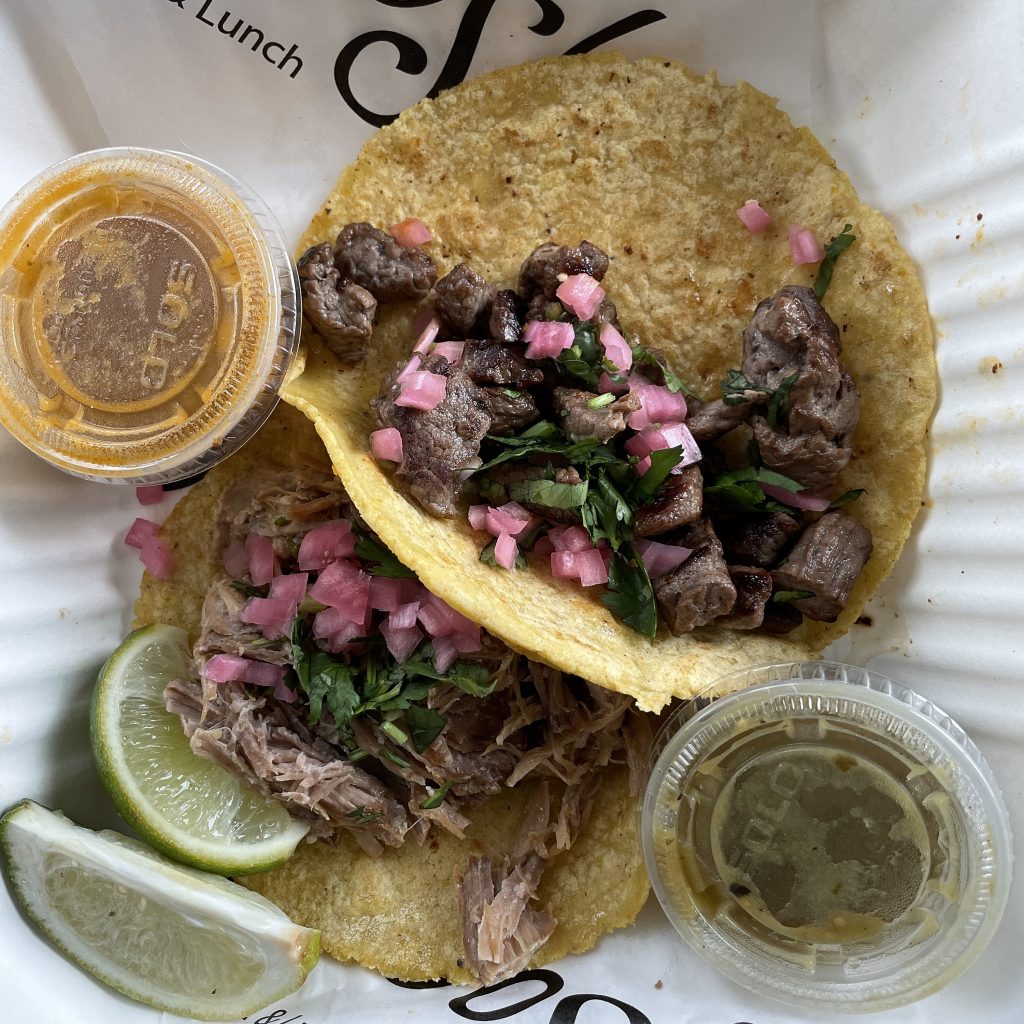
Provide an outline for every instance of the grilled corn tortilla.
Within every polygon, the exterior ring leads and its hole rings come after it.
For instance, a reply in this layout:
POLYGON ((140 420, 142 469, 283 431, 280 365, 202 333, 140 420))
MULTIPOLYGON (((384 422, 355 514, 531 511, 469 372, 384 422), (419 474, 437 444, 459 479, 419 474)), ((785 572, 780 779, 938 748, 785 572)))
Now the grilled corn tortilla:
POLYGON ((826 242, 851 222, 858 241, 841 257, 823 303, 841 330, 844 362, 863 395, 854 458, 839 480, 839 490, 864 487, 867 492, 849 509, 874 535, 874 551, 836 623, 807 622, 785 639, 708 627, 675 639, 664 629, 650 642, 615 620, 595 596, 542 571, 505 572, 482 563, 468 523, 434 519, 392 484, 387 471, 369 455, 370 409, 385 374, 412 349, 412 305, 382 306, 367 360, 356 368, 344 367, 312 337, 305 372, 286 387, 283 396, 313 419, 354 502, 385 543, 446 601, 525 654, 636 697, 641 708, 658 710, 673 696, 689 697, 727 671, 760 663, 806 658, 846 632, 894 564, 920 506, 925 477, 927 424, 937 395, 932 326, 917 273, 884 216, 860 203, 847 177, 807 129, 796 128, 771 98, 744 83, 727 87, 671 61, 591 55, 548 60, 498 71, 420 103, 372 138, 337 183, 301 240, 300 250, 335 237, 345 223, 365 220, 385 227, 413 215, 428 223, 436 240, 427 247, 443 273, 463 260, 500 288, 514 286, 520 263, 539 243, 593 241, 613 258, 604 284, 627 330, 664 353, 673 369, 707 399, 719 396, 717 384, 741 360, 742 332, 758 301, 787 283, 810 284, 817 269, 792 265, 786 226, 805 226, 826 242), (747 232, 734 211, 754 197, 770 211, 776 224, 761 236, 747 232))
MULTIPOLYGON (((471 854, 511 852, 531 787, 525 783, 465 812, 472 822, 464 842, 439 829, 423 847, 411 839, 400 848, 386 848, 380 858, 371 858, 344 834, 334 843, 303 844, 289 862, 274 871, 238 880, 271 899, 295 921, 321 930, 321 949, 338 959, 354 961, 392 977, 411 981, 444 978, 457 983, 475 982, 463 963, 462 935, 454 877, 464 871, 471 854)), ((557 918, 558 928, 536 954, 535 965, 593 948, 601 935, 632 923, 648 896, 649 884, 643 865, 626 768, 606 769, 590 817, 570 850, 554 858, 544 870, 538 902, 557 918)), ((185 628, 194 643, 199 633, 202 604, 213 578, 223 570, 210 540, 220 495, 234 481, 268 461, 289 465, 306 455, 326 462, 325 449, 307 419, 282 404, 251 443, 216 468, 179 503, 161 532, 177 562, 172 580, 158 581, 146 572, 135 610, 136 625, 160 621, 185 628)))

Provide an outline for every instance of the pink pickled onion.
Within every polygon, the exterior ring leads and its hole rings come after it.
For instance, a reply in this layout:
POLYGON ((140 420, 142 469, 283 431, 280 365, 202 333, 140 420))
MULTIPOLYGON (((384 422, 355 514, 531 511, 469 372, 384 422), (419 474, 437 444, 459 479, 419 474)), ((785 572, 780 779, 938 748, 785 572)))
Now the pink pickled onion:
POLYGON ((378 459, 400 463, 403 458, 403 441, 400 431, 393 427, 387 427, 371 432, 370 437, 371 452, 378 459))
POLYGON ((816 494, 808 490, 793 492, 781 487, 758 481, 758 485, 766 495, 792 507, 810 511, 825 511, 831 503, 830 499, 816 494))
POLYGON ((601 551, 593 549, 575 552, 576 565, 581 585, 585 587, 607 583, 609 578, 606 564, 601 551))
POLYGON ((419 354, 413 354, 408 362, 396 378, 396 383, 401 383, 414 372, 416 372, 421 364, 421 360, 419 354))
MULTIPOLYGON (((681 423, 666 423, 659 427, 647 427, 626 441, 624 447, 628 453, 643 459, 652 452, 677 447, 682 447, 681 457, 672 472, 679 472, 684 467, 699 461, 702 457, 698 445, 687 427, 681 423)), ((650 465, 642 467, 639 462, 636 469, 641 476, 650 465)))
POLYGON ((371 614, 369 606, 370 594, 370 576, 356 569, 349 562, 336 562, 325 568, 309 591, 310 596, 321 603, 341 610, 351 622, 367 623, 371 614))
POLYGON ((475 530, 483 531, 487 530, 487 514, 489 510, 489 506, 482 504, 470 506, 468 510, 468 517, 471 527, 475 530))
POLYGON ((799 265, 820 262, 824 256, 823 246, 809 229, 790 224, 788 234, 793 265, 799 265))
POLYGON ((264 634, 272 638, 287 635, 290 631, 291 623, 295 616, 296 603, 284 598, 264 598, 254 597, 249 600, 239 613, 239 617, 242 622, 262 627, 264 634))
POLYGON ((626 372, 631 368, 633 357, 630 347, 621 334, 611 323, 605 323, 600 327, 599 339, 604 349, 607 360, 621 372, 626 372))
POLYGON ((629 427, 635 430, 641 430, 656 423, 666 423, 672 421, 683 421, 687 414, 687 406, 683 393, 672 393, 667 387, 650 384, 636 384, 632 389, 640 400, 641 408, 630 415, 627 421, 629 427))
POLYGON ((465 341, 445 341, 436 343, 433 348, 433 354, 441 356, 453 365, 457 365, 462 359, 465 345, 465 341))
POLYGON ((417 580, 391 578, 379 576, 373 576, 370 581, 369 600, 371 608, 382 611, 393 612, 401 606, 418 601, 423 588, 417 580))
POLYGON ((284 681, 285 667, 227 654, 218 654, 209 659, 202 671, 202 676, 215 683, 242 682, 264 686, 274 686, 284 681))
POLYGON ((295 691, 288 687, 286 683, 282 679, 279 683, 275 684, 273 696, 284 703, 294 703, 296 699, 296 695, 295 691))
POLYGON ((412 627, 416 624, 418 611, 420 606, 420 602, 414 601, 400 606, 390 612, 387 620, 391 628, 398 629, 407 629, 412 627))
POLYGON ((649 577, 653 580, 676 568, 690 556, 692 549, 676 545, 672 545, 641 539, 636 539, 635 544, 636 549, 640 554, 649 577))
POLYGON ((136 492, 137 500, 140 505, 151 505, 160 503, 164 500, 165 492, 162 485, 153 485, 151 486, 141 486, 136 488, 136 492))
POLYGON ((147 539, 158 537, 160 525, 150 520, 143 518, 136 518, 123 540, 127 545, 141 549, 147 539))
POLYGON ((535 321, 527 322, 522 339, 527 342, 525 357, 535 359, 549 357, 554 358, 573 344, 574 332, 571 324, 558 321, 535 321))
POLYGON ((514 568, 518 550, 518 546, 513 536, 507 532, 501 532, 497 537, 494 550, 494 555, 496 563, 506 569, 510 570, 514 568))
POLYGON ((600 376, 598 380, 598 393, 603 394, 611 393, 618 396, 626 394, 629 389, 628 383, 624 382, 615 382, 609 374, 605 371, 600 376))
POLYGON ((434 315, 429 320, 420 333, 413 349, 413 353, 425 354, 430 351, 430 347, 436 338, 440 330, 441 325, 438 317, 434 315))
POLYGON ((300 570, 320 570, 340 558, 351 556, 355 552, 356 538, 349 520, 338 520, 321 524, 315 527, 304 536, 299 546, 297 558, 300 570))
POLYGON ((558 527, 552 528, 548 535, 555 551, 567 551, 574 552, 588 549, 593 547, 589 534, 582 526, 572 526, 570 527, 558 527))
POLYGON ((318 638, 329 638, 336 643, 345 643, 364 634, 365 628, 362 622, 355 622, 341 609, 333 607, 327 607, 316 614, 313 623, 313 634, 318 638))
POLYGON ((444 673, 449 669, 456 659, 459 653, 450 637, 435 637, 433 641, 434 657, 434 667, 440 673, 444 673))
POLYGON ((414 624, 409 627, 401 628, 395 627, 389 620, 380 624, 380 631, 384 638, 388 649, 398 663, 405 663, 424 637, 423 632, 414 624))
POLYGON ((430 411, 443 401, 446 395, 447 380, 445 376, 427 371, 413 371, 402 379, 400 394, 394 404, 398 406, 430 411))
POLYGON ((296 605, 303 600, 308 582, 308 573, 302 572, 276 576, 271 582, 268 597, 272 599, 288 600, 291 604, 296 605))
POLYGON ((389 233, 404 247, 410 248, 430 242, 433 238, 431 231, 422 221, 416 218, 407 218, 389 228, 389 233))
POLYGON ((174 558, 166 544, 157 536, 153 536, 144 540, 141 546, 140 555, 141 561, 152 576, 160 580, 167 580, 172 577, 175 564, 174 558))
POLYGON ((763 232, 774 223, 772 218, 760 205, 756 200, 751 199, 746 202, 736 212, 740 220, 751 233, 758 234, 763 232))
POLYGON ((275 568, 275 557, 272 539, 258 534, 251 534, 246 540, 246 550, 248 558, 250 575, 253 585, 260 586, 269 584, 274 576, 275 568))
POLYGON ((238 579, 245 575, 248 567, 248 558, 244 542, 240 540, 235 540, 222 552, 222 564, 232 578, 238 579))
POLYGON ((530 521, 530 514, 517 503, 510 502, 498 508, 488 508, 485 515, 485 527, 493 536, 497 537, 502 533, 507 533, 514 538, 526 529, 530 521))
POLYGON ((558 287, 555 294, 562 304, 573 312, 582 320, 589 320, 606 294, 604 290, 592 276, 585 274, 570 275, 558 287))

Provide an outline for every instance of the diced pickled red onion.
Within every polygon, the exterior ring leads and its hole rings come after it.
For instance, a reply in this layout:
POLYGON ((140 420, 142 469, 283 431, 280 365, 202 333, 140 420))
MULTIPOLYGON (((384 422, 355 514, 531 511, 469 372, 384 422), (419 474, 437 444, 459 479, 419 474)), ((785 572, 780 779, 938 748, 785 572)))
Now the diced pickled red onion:
POLYGON ((356 637, 364 635, 365 629, 363 622, 354 621, 341 609, 333 607, 328 607, 315 614, 313 622, 313 632, 316 637, 322 639, 330 638, 335 643, 345 643, 356 637))
POLYGON ((756 200, 751 199, 745 202, 743 206, 736 211, 739 218, 744 225, 751 233, 758 234, 763 232, 774 223, 772 218, 760 205, 756 200))
POLYGON ((793 265, 799 265, 820 262, 824 256, 823 246, 809 229, 790 224, 788 231, 789 242, 793 265))
POLYGON ((438 317, 434 315, 427 322, 419 334, 412 352, 420 354, 427 354, 430 350, 431 346, 439 333, 441 325, 438 317))
POLYGON ((498 508, 488 508, 485 517, 486 528, 493 536, 497 537, 503 532, 515 537, 524 531, 530 523, 531 518, 530 513, 517 503, 510 502, 498 508))
POLYGON ((127 545, 141 549, 146 540, 159 536, 160 524, 144 518, 136 518, 123 540, 127 545))
POLYGON ((427 371, 413 371, 402 379, 400 395, 395 401, 395 405, 427 411, 434 409, 445 398, 447 381, 445 376, 427 371))
POLYGON ((417 613, 417 617, 431 637, 449 636, 456 633, 472 637, 479 637, 479 627, 457 612, 441 599, 424 590, 424 596, 417 613))
POLYGON ((635 465, 636 472, 639 476, 643 476, 651 468, 652 462, 650 456, 646 456, 638 461, 635 465))
POLYGON ((489 506, 482 504, 470 506, 468 510, 468 518, 471 526, 474 530, 487 531, 487 515, 489 510, 489 506))
POLYGON ((296 699, 296 693, 283 680, 275 685, 273 695, 274 697, 284 703, 294 703, 296 699))
POLYGON ((279 599, 286 600, 296 605, 303 600, 308 582, 308 572, 277 575, 271 582, 268 597, 272 599, 279 599))
POLYGON ((284 666, 270 664, 234 655, 218 654, 209 659, 202 671, 202 676, 215 683, 242 682, 263 686, 274 686, 283 681, 286 670, 284 666))
POLYGON ((576 569, 582 586, 586 587, 608 583, 608 573, 606 564, 601 552, 594 548, 573 553, 576 560, 576 569))
POLYGON ((571 324, 558 321, 530 321, 525 327, 523 338, 527 345, 525 356, 532 359, 554 358, 574 343, 574 330, 571 324))
POLYGON ((635 543, 635 547, 640 554, 649 577, 653 580, 676 568, 690 556, 693 550, 677 545, 671 545, 649 540, 638 539, 635 543))
POLYGON ((275 569, 275 558, 272 538, 251 533, 246 540, 246 551, 248 559, 250 576, 253 584, 257 586, 261 586, 269 584, 273 578, 275 569))
POLYGON ((426 591, 417 580, 392 578, 377 576, 372 576, 370 583, 369 600, 371 608, 387 612, 392 612, 403 605, 420 600, 420 595, 426 591))
POLYGON ((605 291, 593 277, 587 274, 570 275, 559 286, 555 294, 559 301, 573 312, 582 320, 590 320, 605 295, 605 291))
POLYGON ((556 551, 576 551, 585 550, 593 547, 589 534, 582 526, 572 526, 570 527, 555 527, 550 530, 548 536, 553 546, 556 551))
POLYGON ((687 406, 683 393, 672 393, 667 387, 649 384, 635 384, 632 389, 640 400, 641 408, 630 415, 627 421, 629 427, 635 430, 641 430, 656 423, 665 423, 684 420, 687 414, 687 406))
POLYGON ((611 323, 605 323, 600 327, 599 339, 605 351, 606 358, 621 372, 626 372, 632 367, 632 351, 620 332, 611 323))
POLYGON ((165 492, 162 485, 152 485, 150 486, 140 486, 136 488, 136 492, 137 500, 140 505, 151 505, 160 503, 164 500, 165 492))
MULTIPOLYGON (((626 441, 624 447, 629 454, 645 459, 652 452, 675 447, 682 447, 681 457, 672 472, 679 472, 684 467, 699 461, 702 457, 698 445, 687 427, 681 423, 666 423, 659 427, 647 427, 626 441)), ((644 469, 639 462, 636 470, 642 475, 650 465, 649 461, 644 469)))
POLYGON ((759 487, 767 496, 775 499, 782 503, 804 510, 813 511, 825 511, 831 503, 830 499, 816 494, 808 490, 793 492, 775 485, 759 482, 759 487))
POLYGON ((162 539, 157 536, 151 536, 143 541, 140 551, 140 558, 145 567, 154 578, 161 580, 167 580, 172 577, 175 563, 173 555, 162 539))
POLYGON ((428 243, 433 239, 432 233, 425 223, 417 218, 407 218, 389 228, 389 233, 404 247, 412 247, 428 243))
POLYGON ((254 597, 247 602, 239 614, 240 620, 245 623, 260 626, 265 635, 272 638, 287 635, 290 631, 292 621, 295 617, 296 603, 286 598, 264 598, 254 597))
POLYGON ((380 624, 380 631, 390 652, 398 663, 405 663, 423 638, 424 634, 414 623, 410 627, 400 628, 393 626, 390 621, 385 621, 380 624))
POLYGON ((610 393, 619 396, 626 394, 629 389, 629 385, 626 381, 620 382, 613 381, 612 377, 606 372, 602 372, 598 380, 598 391, 601 395, 610 393))
POLYGON ((458 365, 462 358, 465 345, 465 341, 446 341, 442 342, 437 342, 433 347, 433 354, 439 355, 453 365, 458 365))
POLYGON ((347 520, 339 520, 321 524, 313 528, 303 537, 299 547, 297 558, 300 570, 321 570, 338 559, 348 557, 354 553, 357 540, 351 525, 347 520))
POLYGON ((334 562, 322 571, 317 580, 309 590, 309 595, 320 603, 339 609, 353 622, 368 623, 371 614, 369 606, 370 590, 370 576, 358 570, 353 571, 352 563, 334 562))
POLYGON ((387 427, 371 432, 370 437, 371 452, 378 459, 400 463, 403 458, 403 441, 400 431, 393 427, 387 427))
POLYGON ((509 533, 504 531, 499 533, 495 542, 494 555, 496 563, 506 569, 513 570, 518 552, 518 546, 513 536, 509 533))
POLYGON ((401 383, 412 374, 418 370, 421 364, 421 357, 417 354, 413 354, 408 362, 396 378, 396 382, 401 383))
POLYGON ((551 573, 555 578, 572 579, 578 577, 578 569, 576 563, 576 552, 565 550, 554 550, 550 556, 551 573))
POLYGON ((407 629, 414 626, 417 620, 417 614, 421 602, 415 601, 400 606, 390 612, 387 620, 390 626, 394 629, 407 629))
POLYGON ((440 673, 446 672, 458 657, 458 651, 450 637, 435 637, 432 642, 434 653, 434 667, 440 673))

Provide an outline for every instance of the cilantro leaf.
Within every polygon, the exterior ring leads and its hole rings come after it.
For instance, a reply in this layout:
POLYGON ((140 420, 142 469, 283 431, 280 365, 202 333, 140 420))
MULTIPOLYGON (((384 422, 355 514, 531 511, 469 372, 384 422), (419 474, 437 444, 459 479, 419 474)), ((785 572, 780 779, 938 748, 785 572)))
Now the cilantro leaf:
POLYGON ((640 367, 646 365, 657 367, 663 375, 665 386, 673 393, 683 392, 687 396, 695 398, 699 397, 691 388, 668 367, 664 361, 637 341, 631 346, 634 367, 640 367))
POLYGON ((355 686, 351 668, 319 649, 307 649, 303 642, 301 619, 297 617, 293 623, 291 642, 292 661, 299 687, 306 695, 309 706, 309 721, 312 726, 319 722, 325 701, 339 728, 347 724, 360 704, 360 698, 355 686))
POLYGON ((852 233, 853 224, 847 223, 840 234, 833 237, 825 248, 825 253, 812 288, 820 302, 827 290, 832 278, 835 266, 839 256, 857 239, 852 233))
POLYGON ((418 705, 410 705, 404 712, 405 723, 409 730, 410 737, 417 752, 422 753, 433 742, 443 729, 445 725, 445 719, 438 713, 432 709, 418 705))
POLYGON ((442 804, 452 784, 450 780, 432 792, 427 799, 420 804, 420 808, 424 810, 437 808, 442 804))
POLYGON ((594 479, 594 485, 582 510, 583 523, 595 544, 602 539, 606 539, 615 551, 631 538, 633 518, 631 506, 610 478, 608 473, 603 469, 599 469, 594 479))
POLYGON ((355 554, 361 559, 372 564, 367 567, 367 571, 372 575, 394 578, 416 578, 414 572, 407 567, 385 546, 378 539, 365 535, 360 535, 356 543, 355 554))
POLYGON ((771 601, 777 603, 787 603, 814 596, 813 591, 801 590, 781 590, 774 593, 771 598, 771 601))
POLYGON ((355 824, 367 824, 376 821, 382 817, 383 812, 379 811, 369 811, 365 807, 360 805, 347 812, 346 817, 350 819, 355 824))
POLYGON ((828 506, 828 510, 836 510, 858 499, 865 493, 865 488, 856 488, 847 491, 833 500, 828 506))
POLYGON ((789 406, 789 394, 792 386, 799 377, 799 373, 795 373, 782 380, 773 393, 769 402, 767 414, 767 421, 770 427, 774 428, 778 424, 780 413, 784 416, 788 416, 789 406))
POLYGON ((506 487, 510 501, 535 504, 557 509, 569 509, 578 508, 586 502, 589 487, 587 479, 578 484, 563 483, 550 479, 516 481, 506 487))
POLYGON ((244 581, 238 580, 233 580, 229 583, 231 587, 248 598, 255 597, 266 598, 269 589, 265 586, 258 587, 244 581))
POLYGON ((433 647, 429 643, 420 645, 416 652, 417 660, 409 660, 402 666, 409 677, 418 677, 451 684, 471 695, 481 697, 489 695, 494 690, 495 682, 488 681, 488 672, 486 666, 478 662, 457 660, 445 673, 438 672, 433 664, 433 647))
POLYGON ((763 482, 795 493, 804 489, 802 484, 782 474, 760 467, 753 466, 720 474, 712 483, 704 488, 705 495, 712 495, 746 512, 788 511, 792 514, 792 508, 767 496, 758 484, 763 482))
POLYGON ((652 584, 641 559, 631 551, 617 551, 610 564, 608 590, 602 597, 602 602, 616 618, 643 635, 653 639, 657 628, 657 614, 652 584))
POLYGON ((756 385, 747 379, 740 370, 731 369, 727 371, 725 380, 720 383, 724 401, 726 405, 734 405, 741 404, 746 401, 750 392, 762 393, 768 395, 772 394, 772 389, 756 385))
POLYGON ((682 445, 671 448, 658 450, 650 453, 651 464, 646 473, 637 477, 630 490, 630 497, 639 506, 647 503, 679 462, 682 456, 682 445))

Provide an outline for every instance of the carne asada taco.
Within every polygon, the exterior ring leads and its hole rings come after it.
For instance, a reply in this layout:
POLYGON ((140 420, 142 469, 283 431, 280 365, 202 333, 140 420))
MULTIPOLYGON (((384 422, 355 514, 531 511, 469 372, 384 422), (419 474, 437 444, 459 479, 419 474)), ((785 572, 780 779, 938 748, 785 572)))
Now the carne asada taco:
POLYGON ((631 699, 524 658, 434 597, 382 544, 353 508, 308 420, 283 405, 246 448, 214 470, 180 502, 163 530, 178 566, 170 581, 146 576, 135 613, 139 622, 163 622, 186 628, 194 644, 195 677, 171 682, 164 694, 168 709, 179 715, 193 749, 280 801, 320 842, 303 844, 285 866, 244 880, 299 921, 321 930, 324 951, 404 980, 499 981, 527 966, 591 948, 602 934, 633 922, 648 893, 633 809, 652 733, 652 717, 635 711, 631 699))
POLYGON ((283 396, 313 419, 353 503, 382 539, 438 596, 518 651, 634 697, 653 711, 741 665, 804 658, 846 631, 898 557, 920 504, 926 464, 925 441, 936 389, 932 330, 920 282, 886 219, 860 202, 848 180, 806 128, 797 130, 771 99, 745 84, 727 87, 672 62, 603 55, 554 59, 496 72, 416 105, 370 140, 315 217, 301 244, 308 360, 283 396))

